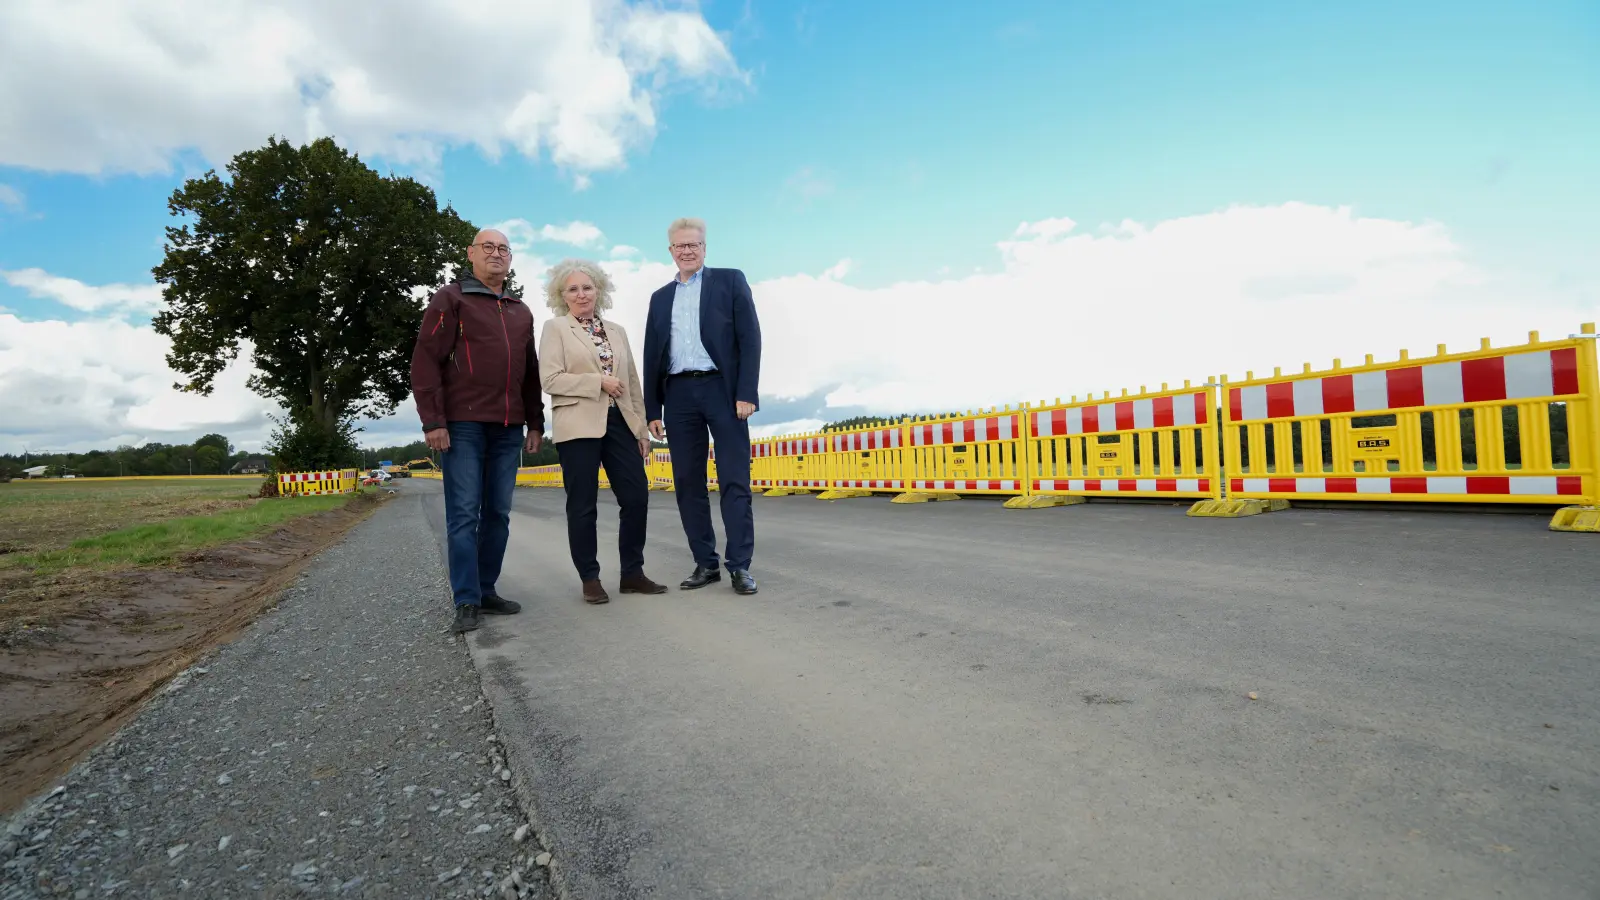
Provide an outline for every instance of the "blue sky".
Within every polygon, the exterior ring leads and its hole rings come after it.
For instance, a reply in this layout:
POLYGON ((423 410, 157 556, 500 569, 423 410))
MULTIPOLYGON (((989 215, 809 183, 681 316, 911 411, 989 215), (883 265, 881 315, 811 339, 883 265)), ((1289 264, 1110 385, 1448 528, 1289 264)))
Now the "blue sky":
MULTIPOLYGON (((849 258, 848 284, 864 292, 1005 269, 1000 248, 1021 223, 1069 217, 1083 234, 1127 219, 1148 225, 1244 206, 1350 207, 1360 217, 1444 228, 1456 255, 1499 284, 1513 285, 1567 319, 1593 309, 1600 282, 1600 35, 1600 6, 1592 2, 1222 3, 746 3, 721 0, 697 8, 732 62, 716 73, 685 77, 668 66, 637 76, 653 100, 654 130, 630 144, 620 165, 559 165, 507 149, 491 160, 478 148, 441 141, 439 158, 409 165, 381 151, 369 158, 425 179, 473 222, 594 223, 611 244, 639 246, 649 261, 665 263, 663 225, 679 214, 700 215, 711 222, 711 263, 743 267, 755 281, 818 274, 849 258)), ((168 168, 144 173, 57 171, 23 152, 0 150, 0 217, 0 272, 36 269, 91 285, 144 285, 160 256, 166 197, 185 177, 207 167, 205 123, 177 124, 197 131, 192 146, 167 155, 168 168)), ((77 321, 95 316, 0 281, 0 304, 22 320, 77 321)), ((496 115, 492 80, 474 103, 496 115)), ((280 126, 288 134, 305 124, 291 115, 280 126)), ((4 93, 29 90, 8 77, 4 93)))

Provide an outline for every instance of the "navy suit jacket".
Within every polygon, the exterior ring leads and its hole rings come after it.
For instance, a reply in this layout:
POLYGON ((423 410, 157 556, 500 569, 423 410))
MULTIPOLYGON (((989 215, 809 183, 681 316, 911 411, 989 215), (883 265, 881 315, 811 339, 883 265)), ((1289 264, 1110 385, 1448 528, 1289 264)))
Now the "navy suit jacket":
MULTIPOLYGON (((730 408, 737 400, 759 405, 758 385, 761 349, 761 333, 751 290, 743 272, 737 269, 705 267, 701 272, 700 335, 705 348, 723 378, 728 393, 730 408)), ((652 294, 648 312, 642 366, 647 421, 662 420, 663 401, 670 364, 671 318, 677 279, 652 294)))

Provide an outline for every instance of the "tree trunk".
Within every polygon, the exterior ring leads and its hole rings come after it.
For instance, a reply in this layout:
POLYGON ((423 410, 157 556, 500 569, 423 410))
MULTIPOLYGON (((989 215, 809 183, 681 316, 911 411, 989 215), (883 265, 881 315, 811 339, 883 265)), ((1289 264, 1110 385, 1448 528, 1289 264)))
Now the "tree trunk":
POLYGON ((334 432, 342 412, 336 398, 328 396, 323 372, 314 361, 309 361, 310 410, 313 420, 330 433, 334 432))

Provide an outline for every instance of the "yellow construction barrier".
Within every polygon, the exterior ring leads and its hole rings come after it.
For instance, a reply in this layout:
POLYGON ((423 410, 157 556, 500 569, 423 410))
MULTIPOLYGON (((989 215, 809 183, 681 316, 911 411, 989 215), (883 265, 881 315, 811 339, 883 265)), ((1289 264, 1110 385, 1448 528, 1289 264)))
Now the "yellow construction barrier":
POLYGON ((518 469, 516 485, 520 487, 559 487, 563 486, 561 466, 557 465, 543 465, 545 466, 523 467, 518 469))
POLYGON ((906 425, 880 422, 871 425, 834 432, 827 437, 826 444, 830 457, 829 489, 820 495, 820 499, 829 500, 868 496, 877 493, 902 493, 908 489, 905 449, 906 425))
MULTIPOLYGON (((1031 508, 1083 502, 1090 497, 1195 499, 1190 516, 1232 518, 1286 509, 1294 499, 1468 503, 1565 504, 1550 523, 1551 530, 1600 532, 1600 371, 1593 323, 1562 340, 1544 341, 1534 332, 1525 345, 1451 353, 1441 344, 1435 356, 1414 360, 1403 350, 1398 360, 1313 371, 1308 363, 1301 374, 1214 381, 1120 395, 890 422, 831 432, 790 435, 751 442, 751 487, 770 496, 822 492, 822 500, 893 493, 898 504, 953 499, 969 494, 1008 497, 1007 507, 1031 508)), ((674 488, 670 451, 654 450, 645 466, 653 491, 674 488)), ((561 486, 559 465, 519 470, 519 485, 561 486)), ((708 486, 718 487, 714 447, 708 461, 708 486)))
POLYGON ((992 409, 985 413, 914 419, 904 425, 903 449, 907 491, 894 499, 895 503, 915 503, 958 498, 962 495, 1020 496, 1027 492, 1022 434, 1022 410, 1012 411, 1009 406, 1003 411, 992 409))
POLYGON ((766 496, 781 496, 827 490, 831 486, 829 482, 829 459, 826 436, 818 434, 788 436, 752 443, 752 491, 764 490, 766 496))
POLYGON ((1486 337, 1477 351, 1451 354, 1440 344, 1434 357, 1413 361, 1405 350, 1397 361, 1344 368, 1337 359, 1330 371, 1313 372, 1307 363, 1302 374, 1258 379, 1248 372, 1244 382, 1225 385, 1223 439, 1228 499, 1403 501, 1596 505, 1596 452, 1600 445, 1593 324, 1565 340, 1544 341, 1534 332, 1525 345, 1494 349, 1486 337))
POLYGON ((1170 498, 1220 498, 1221 485, 1216 423, 1216 393, 1210 384, 1195 389, 1188 380, 1181 389, 1148 392, 1142 387, 1136 396, 1092 398, 1028 409, 1024 418, 1028 496, 1008 502, 1010 508, 1031 508, 1071 504, 1092 496, 1170 498))
POLYGON ((651 450, 651 456, 646 465, 647 473, 651 490, 673 492, 674 486, 670 450, 651 450))
POLYGON ((312 472, 282 473, 277 476, 279 493, 284 496, 304 496, 351 493, 357 490, 360 478, 359 471, 351 469, 312 472))

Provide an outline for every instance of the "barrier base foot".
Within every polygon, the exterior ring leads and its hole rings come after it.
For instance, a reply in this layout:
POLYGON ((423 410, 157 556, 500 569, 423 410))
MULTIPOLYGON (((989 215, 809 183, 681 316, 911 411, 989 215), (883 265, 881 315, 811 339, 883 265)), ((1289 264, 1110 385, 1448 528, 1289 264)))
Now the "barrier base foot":
POLYGON ((897 504, 905 504, 952 501, 961 499, 960 495, 952 492, 911 491, 896 496, 891 502, 897 504))
POLYGON ((1087 502, 1087 498, 1076 496, 1037 495, 1010 498, 1003 505, 1006 509, 1039 509, 1083 504, 1087 502))
POLYGON ((1290 509, 1289 501, 1280 499, 1247 499, 1243 500, 1207 500, 1197 501, 1188 512, 1187 516, 1200 517, 1237 518, 1290 509))
POLYGON ((1593 533, 1600 533, 1600 507, 1582 507, 1574 506, 1556 510, 1548 528, 1553 531, 1593 533))
POLYGON ((869 497, 872 496, 872 491, 861 489, 831 489, 818 494, 818 500, 832 500, 869 497))
POLYGON ((770 497, 780 497, 802 495, 807 495, 811 493, 809 490, 796 488, 773 488, 764 492, 763 496, 770 497))

